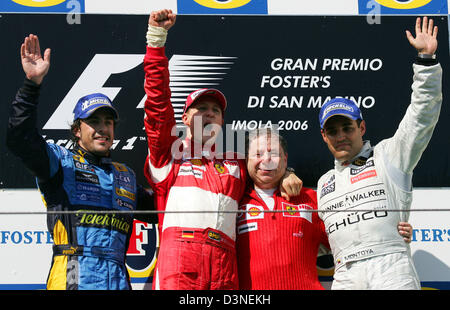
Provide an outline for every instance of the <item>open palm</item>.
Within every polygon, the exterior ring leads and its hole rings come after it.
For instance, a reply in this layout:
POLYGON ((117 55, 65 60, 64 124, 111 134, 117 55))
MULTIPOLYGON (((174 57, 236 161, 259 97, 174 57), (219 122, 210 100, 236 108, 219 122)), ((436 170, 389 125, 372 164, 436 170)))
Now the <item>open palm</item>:
POLYGON ((23 69, 28 79, 33 81, 38 84, 41 84, 43 79, 48 72, 50 65, 50 49, 46 49, 44 53, 44 57, 42 57, 40 49, 39 38, 35 35, 31 34, 25 38, 24 42, 21 46, 21 60, 23 69))
POLYGON ((433 55, 436 51, 438 43, 437 39, 438 27, 433 25, 433 19, 428 20, 427 16, 423 18, 423 23, 421 23, 421 19, 417 18, 415 27, 416 37, 414 38, 412 34, 407 30, 406 33, 407 38, 411 45, 417 49, 418 53, 425 54, 433 55))

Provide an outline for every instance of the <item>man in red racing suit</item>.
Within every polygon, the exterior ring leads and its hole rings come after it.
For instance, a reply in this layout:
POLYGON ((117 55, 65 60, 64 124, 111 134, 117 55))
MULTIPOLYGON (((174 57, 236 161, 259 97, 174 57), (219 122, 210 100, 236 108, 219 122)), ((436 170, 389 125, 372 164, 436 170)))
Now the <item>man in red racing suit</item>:
MULTIPOLYGON (((158 34, 149 34, 147 52, 144 60, 146 101, 145 106, 145 128, 148 140, 149 152, 145 165, 144 172, 155 193, 157 209, 166 211, 165 215, 159 214, 161 240, 154 280, 154 289, 238 289, 237 267, 234 244, 235 236, 235 213, 221 213, 216 211, 237 210, 239 201, 242 197, 246 182, 246 169, 244 161, 233 154, 219 159, 213 151, 202 151, 202 143, 189 136, 183 141, 171 132, 177 127, 170 98, 168 62, 163 45, 151 42, 159 39, 158 34)), ((223 122, 223 114, 226 104, 225 97, 218 90, 202 90, 189 95, 183 118, 189 113, 188 108, 196 111, 200 122, 216 122, 221 126, 223 122), (209 105, 203 104, 205 98, 209 100, 209 105)), ((175 16, 165 10, 151 13, 149 21, 149 31, 168 33, 161 23, 175 23, 175 16), (158 19, 165 20, 159 23, 158 19)), ((190 128, 186 121, 188 133, 190 128)))

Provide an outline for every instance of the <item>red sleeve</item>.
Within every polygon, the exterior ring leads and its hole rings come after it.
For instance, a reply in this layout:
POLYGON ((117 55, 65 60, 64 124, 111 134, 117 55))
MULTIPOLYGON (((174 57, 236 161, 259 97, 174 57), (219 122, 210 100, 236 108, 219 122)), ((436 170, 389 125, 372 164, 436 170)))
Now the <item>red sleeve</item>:
MULTIPOLYGON (((315 212, 314 219, 315 217, 318 228, 318 235, 320 240, 320 244, 321 244, 330 249, 330 247, 327 234, 326 235, 325 227, 323 222, 319 217, 317 212, 315 212)), ((308 188, 307 190, 307 194, 311 200, 311 201, 313 203, 313 207, 316 211, 318 209, 317 202, 317 195, 316 191, 313 190, 308 188)))
POLYGON ((177 139, 176 135, 172 135, 172 131, 175 127, 175 121, 173 108, 170 100, 171 96, 171 92, 169 86, 169 79, 168 60, 166 56, 164 47, 158 48, 147 47, 147 51, 144 60, 145 82, 144 86, 147 97, 144 107, 145 113, 144 122, 149 150, 149 159, 154 167, 159 168, 168 164, 172 158, 171 153, 171 149, 173 142, 177 139))

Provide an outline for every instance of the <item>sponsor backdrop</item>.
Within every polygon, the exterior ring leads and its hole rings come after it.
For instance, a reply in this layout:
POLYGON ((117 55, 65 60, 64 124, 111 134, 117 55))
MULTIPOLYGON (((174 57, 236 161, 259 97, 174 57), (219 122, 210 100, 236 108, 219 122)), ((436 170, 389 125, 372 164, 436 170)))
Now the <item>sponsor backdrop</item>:
MULTIPOLYGON (((435 1, 405 1, 343 1, 339 6, 332 0, 317 1, 312 4, 305 1, 200 1, 128 1, 126 8, 117 1, 17 1, 1 2, 0 33, 6 44, 0 52, 3 60, 2 97, 4 104, 0 105, 1 124, 6 124, 9 105, 24 78, 18 52, 24 37, 30 33, 39 34, 42 48, 52 47, 52 65, 41 91, 38 124, 46 140, 70 148, 67 131, 76 100, 84 94, 99 91, 111 97, 121 116, 114 146, 114 160, 127 162, 137 172, 139 181, 145 184, 142 168, 147 151, 142 119, 144 94, 142 62, 145 51, 148 11, 168 6, 181 15, 169 35, 166 52, 170 61, 172 99, 178 121, 184 100, 189 92, 200 87, 217 87, 225 93, 229 101, 224 138, 224 149, 240 144, 234 140, 242 130, 270 127, 279 129, 289 142, 289 163, 309 187, 315 187, 318 177, 332 167, 332 159, 320 136, 317 113, 324 102, 338 96, 352 98, 360 105, 368 125, 367 139, 375 143, 393 134, 409 103, 412 77, 412 64, 415 54, 405 38, 404 29, 413 29, 418 8, 426 8, 425 14, 441 14, 433 18, 440 29, 438 55, 445 72, 449 65, 448 1, 435 1), (190 14, 215 14, 211 16, 190 16, 190 14)), ((43 289, 50 262, 51 239, 46 231, 44 215, 0 215, 0 251, 7 261, 0 271, 0 288, 43 289), (27 261, 17 257, 36 257, 40 268, 27 270, 27 261)), ((411 222, 414 226, 413 253, 424 288, 450 289, 449 232, 445 212, 428 212, 425 222, 422 212, 412 212, 411 222)), ((415 171, 414 180, 417 196, 413 208, 435 207, 442 210, 449 199, 450 175, 448 133, 450 129, 450 113, 444 101, 441 117, 429 146, 415 171)), ((20 162, 2 144, 0 155, 0 198, 3 211, 44 211, 33 179, 20 162)), ((150 289, 158 239, 156 224, 135 222, 134 236, 130 244, 127 262, 135 289, 150 289)), ((334 269, 325 255, 319 258, 319 271, 324 285, 328 286, 334 269)), ((5 141, 5 126, 0 126, 0 140, 5 141)), ((449 89, 444 87, 444 100, 449 97, 449 89)), ((444 74, 444 85, 448 85, 448 77, 444 74)))
POLYGON ((59 12, 72 12, 94 14, 112 13, 123 14, 147 14, 153 9, 169 8, 180 14, 259 14, 310 15, 353 15, 373 13, 378 14, 448 14, 449 0, 342 0, 338 1, 332 0, 319 0, 315 1, 303 0, 154 0, 150 1, 142 0, 129 0, 125 2, 121 0, 3 0, 0 6, 0 12, 54 13, 59 12))

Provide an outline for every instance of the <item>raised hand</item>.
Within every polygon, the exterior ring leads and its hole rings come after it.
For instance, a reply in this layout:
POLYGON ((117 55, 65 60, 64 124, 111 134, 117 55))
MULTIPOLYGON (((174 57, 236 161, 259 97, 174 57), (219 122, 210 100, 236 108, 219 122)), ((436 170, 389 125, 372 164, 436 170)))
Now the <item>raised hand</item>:
POLYGON ((419 16, 416 20, 415 33, 416 31, 416 37, 414 38, 410 31, 406 30, 406 35, 408 40, 413 47, 421 54, 426 54, 433 55, 436 51, 438 43, 437 39, 438 27, 433 25, 433 19, 428 20, 427 16, 423 18, 423 23, 421 23, 421 19, 419 16))
POLYGON ((44 53, 44 57, 41 56, 40 46, 38 36, 31 34, 27 37, 25 37, 24 42, 21 46, 21 58, 22 66, 27 78, 31 80, 37 84, 41 84, 43 79, 48 72, 50 65, 50 59, 51 49, 46 49, 44 53))
POLYGON ((172 13, 172 10, 165 9, 163 10, 155 11, 150 14, 148 23, 153 26, 165 28, 167 30, 168 30, 175 24, 176 18, 176 14, 172 13))

